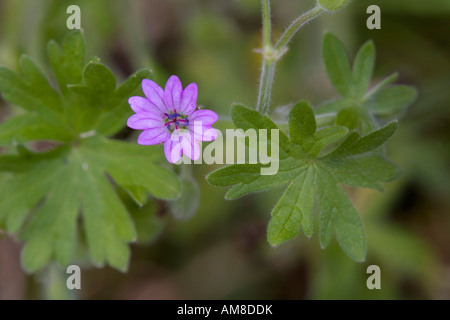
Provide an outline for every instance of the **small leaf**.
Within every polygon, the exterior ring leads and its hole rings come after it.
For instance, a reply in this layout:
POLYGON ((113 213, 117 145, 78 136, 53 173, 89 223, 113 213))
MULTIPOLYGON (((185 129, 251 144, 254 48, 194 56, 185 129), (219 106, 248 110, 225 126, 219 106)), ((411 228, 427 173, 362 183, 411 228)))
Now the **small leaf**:
POLYGON ((394 134, 398 127, 398 121, 394 121, 381 128, 361 138, 359 136, 356 132, 353 132, 347 136, 347 138, 331 153, 326 158, 335 157, 346 157, 366 153, 375 149, 383 144, 394 134))
POLYGON ((398 121, 393 121, 385 126, 359 139, 352 144, 346 155, 353 155, 365 153, 370 151, 382 145, 394 134, 398 127, 398 121))
POLYGON ((394 116, 400 114, 404 109, 412 104, 416 100, 417 96, 417 92, 415 88, 410 86, 400 85, 396 85, 391 87, 384 89, 380 91, 376 94, 372 96, 366 103, 366 107, 374 114, 380 116, 394 116))
POLYGON ((348 128, 341 126, 332 126, 323 129, 317 132, 315 136, 315 142, 311 149, 307 152, 312 156, 316 157, 324 147, 328 146, 328 145, 336 143, 346 136, 348 132, 348 128))
POLYGON ((350 67, 349 59, 344 47, 338 38, 328 32, 324 34, 322 54, 327 73, 337 91, 344 97, 352 97, 353 76, 350 67))
POLYGON ((398 74, 396 73, 393 74, 387 77, 381 81, 376 85, 369 91, 366 94, 363 99, 363 101, 365 101, 369 99, 369 98, 388 86, 393 83, 398 79, 398 74))
POLYGON ((375 47, 373 41, 369 41, 362 46, 357 55, 354 62, 353 71, 353 77, 355 86, 354 90, 355 92, 354 94, 355 98, 360 99, 364 96, 367 90, 371 80, 374 67, 375 63, 375 47))
POLYGON ((293 142, 302 146, 305 151, 309 149, 314 142, 314 135, 316 131, 316 122, 313 110, 312 109, 308 102, 303 100, 299 102, 295 105, 290 112, 289 117, 289 129, 290 137, 293 142))

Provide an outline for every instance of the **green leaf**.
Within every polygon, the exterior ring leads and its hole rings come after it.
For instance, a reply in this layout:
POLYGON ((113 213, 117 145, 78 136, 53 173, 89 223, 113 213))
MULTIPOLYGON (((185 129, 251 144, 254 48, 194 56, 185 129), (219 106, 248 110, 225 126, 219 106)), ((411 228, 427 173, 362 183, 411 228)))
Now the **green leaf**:
POLYGON ((27 113, 22 115, 9 118, 0 124, 0 145, 14 144, 18 144, 32 140, 52 140, 66 142, 70 141, 73 137, 70 133, 60 127, 57 127, 49 124, 40 119, 36 114, 27 113))
POLYGON ((311 149, 307 153, 315 157, 318 156, 322 149, 330 144, 334 144, 338 142, 347 135, 348 131, 347 127, 339 126, 332 126, 323 129, 317 132, 315 136, 315 142, 311 149))
POLYGON ((133 113, 128 103, 128 99, 132 96, 143 96, 141 85, 143 79, 154 79, 151 71, 147 69, 143 69, 138 71, 132 75, 118 87, 108 101, 108 112, 102 113, 94 129, 101 134, 108 136, 114 135, 124 127, 126 123, 126 121, 133 113))
POLYGON ((374 67, 375 63, 375 47, 373 41, 369 41, 362 46, 357 55, 354 62, 353 71, 353 75, 355 90, 355 96, 359 99, 363 98, 367 90, 371 80, 374 67))
POLYGON ((309 103, 305 101, 299 101, 292 109, 289 115, 289 127, 290 137, 293 142, 302 146, 305 151, 311 147, 314 142, 314 135, 316 131, 316 122, 313 110, 309 103))
POLYGON ((83 141, 80 145, 74 148, 63 146, 45 155, 17 156, 8 156, 10 161, 16 160, 25 164, 21 173, 11 180, 4 181, 4 200, 0 204, 0 220, 5 222, 7 231, 13 233, 23 229, 20 235, 21 240, 27 242, 23 256, 24 268, 30 272, 36 272, 50 260, 55 260, 65 266, 73 259, 77 241, 77 221, 81 213, 82 221, 92 261, 100 267, 106 263, 122 271, 127 270, 129 255, 128 243, 136 240, 134 225, 124 205, 108 180, 106 174, 110 175, 116 183, 125 187, 143 188, 155 196, 165 198, 174 198, 180 194, 181 189, 179 180, 173 173, 152 163, 152 153, 159 149, 142 149, 138 146, 98 137, 92 137, 83 141), (37 258, 33 248, 45 245, 50 254, 44 258, 37 258), (36 212, 31 215, 32 219, 27 219, 34 207, 36 212))
POLYGON ((233 186, 227 193, 225 197, 226 199, 231 200, 239 198, 250 193, 267 190, 284 185, 293 179, 304 170, 304 163, 296 159, 289 157, 289 158, 281 160, 279 164, 279 170, 277 174, 272 176, 266 175, 261 175, 261 168, 264 166, 260 164, 239 164, 227 166, 219 169, 211 173, 207 176, 207 181, 211 184, 217 186, 233 186))
POLYGON ((323 169, 317 170, 317 193, 320 210, 320 243, 323 248, 328 246, 334 233, 340 246, 349 257, 356 261, 364 262, 367 251, 367 240, 362 221, 352 204, 343 190, 337 187, 332 175, 323 169))
POLYGON ((147 190, 143 187, 134 185, 123 185, 122 187, 126 190, 130 197, 134 200, 137 205, 141 206, 141 207, 147 203, 148 198, 147 194, 147 190))
POLYGON ((395 73, 385 78, 374 86, 370 91, 368 91, 363 99, 363 101, 365 101, 383 89, 394 83, 398 78, 398 73, 395 73))
POLYGON ((275 246, 293 238, 297 235, 301 226, 306 236, 311 238, 312 234, 312 212, 314 200, 315 171, 311 168, 307 168, 299 176, 292 181, 276 206, 272 212, 272 218, 268 227, 268 240, 271 245, 275 246))
POLYGON ((35 272, 47 264, 52 257, 64 266, 69 264, 71 258, 74 254, 76 239, 76 222, 78 214, 79 190, 78 182, 80 170, 74 163, 70 163, 61 170, 57 177, 65 182, 62 184, 53 183, 48 191, 44 204, 39 208, 21 235, 21 240, 27 242, 22 256, 24 268, 29 272, 35 272), (49 249, 52 255, 44 255, 45 259, 36 259, 33 247, 45 245, 49 249))
MULTIPOLYGON (((393 122, 362 137, 358 133, 340 125, 332 125, 317 131, 313 110, 307 102, 301 101, 292 108, 289 119, 289 128, 291 141, 285 141, 287 157, 278 160, 279 171, 273 175, 261 175, 262 163, 252 164, 240 164, 227 166, 210 173, 207 177, 208 182, 216 186, 231 187, 225 195, 225 199, 235 199, 251 193, 269 190, 288 184, 287 188, 272 212, 272 217, 268 227, 268 241, 272 246, 276 246, 295 237, 302 228, 307 237, 311 237, 313 228, 312 215, 316 198, 320 209, 319 224, 319 237, 322 247, 328 246, 334 235, 346 254, 355 261, 364 261, 367 249, 367 241, 362 221, 345 192, 340 186, 357 186, 382 190, 381 183, 391 181, 399 176, 399 169, 382 155, 382 150, 378 149, 397 130, 397 123, 393 122), (300 145, 307 153, 292 153, 292 145, 300 145), (328 153, 325 157, 319 154, 327 148, 328 153), (329 148, 336 148, 330 153, 329 148)), ((234 112, 233 120, 238 127, 257 129, 271 127, 273 122, 242 106, 234 112)), ((343 109, 336 122, 355 127, 355 109, 343 109)))
POLYGON ((348 57, 344 47, 340 41, 331 33, 327 32, 324 36, 322 54, 328 76, 338 92, 345 97, 352 97, 353 78, 348 57))
POLYGON ((371 188, 383 191, 383 188, 380 182, 389 182, 399 178, 400 174, 399 168, 394 164, 386 159, 382 156, 372 155, 354 157, 345 159, 339 158, 329 159, 324 161, 324 165, 331 171, 332 170, 335 180, 340 184, 348 186, 371 188))
POLYGON ((321 115, 329 113, 337 113, 342 110, 353 108, 357 109, 361 107, 360 103, 351 98, 342 97, 326 103, 319 106, 315 111, 317 115, 321 115))
MULTIPOLYGON (((113 93, 116 87, 116 81, 115 77, 109 68, 102 64, 97 62, 91 61, 84 70, 83 75, 83 84, 75 85, 70 85, 69 88, 74 92, 86 98, 89 102, 96 103, 100 103, 104 104, 112 93, 113 93)), ((105 105, 101 107, 109 107, 105 105)))
POLYGON ((116 87, 116 80, 112 72, 104 65, 98 62, 91 61, 87 65, 83 73, 83 84, 68 85, 69 89, 79 97, 73 108, 76 112, 76 127, 78 132, 87 132, 95 126, 102 113, 106 112, 114 107, 110 103, 116 87))
POLYGON ((412 104, 416 100, 417 96, 417 92, 415 88, 410 86, 400 85, 397 85, 384 89, 380 91, 376 94, 370 97, 370 98, 366 103, 366 107, 374 114, 380 116, 394 116, 403 112, 405 108, 412 104))
POLYGON ((25 56, 20 59, 21 71, 19 75, 4 67, 0 67, 0 91, 4 99, 11 103, 19 106, 28 111, 40 113, 46 122, 56 126, 61 126, 62 119, 61 114, 62 110, 61 106, 62 104, 58 95, 50 86, 47 80, 42 74, 32 60, 25 56))
POLYGON ((371 151, 385 143, 395 132, 398 128, 398 121, 394 121, 381 128, 359 139, 353 143, 347 151, 346 155, 355 155, 365 153, 371 151))
POLYGON ((349 135, 337 149, 326 157, 346 157, 366 153, 371 151, 375 149, 383 144, 394 134, 398 127, 398 121, 393 121, 385 126, 361 138, 359 138, 357 133, 355 132, 349 135))
POLYGON ((125 188, 130 185, 138 186, 146 189, 154 196, 158 198, 167 200, 176 199, 180 196, 181 187, 179 179, 169 169, 163 168, 149 161, 152 156, 152 150, 156 149, 138 145, 133 145, 116 140, 104 139, 88 139, 84 144, 84 154, 86 158, 92 161, 101 161, 103 167, 112 177, 118 184, 125 188), (129 154, 124 150, 130 150, 129 154), (144 156, 150 153, 149 157, 144 156))
POLYGON ((259 129, 263 129, 267 130, 267 150, 271 150, 271 129, 279 130, 279 144, 281 149, 280 152, 280 158, 286 158, 284 151, 289 151, 289 139, 284 132, 281 131, 276 125, 268 116, 264 116, 255 110, 250 109, 240 104, 233 104, 231 110, 231 116, 236 126, 244 130, 252 129, 256 130, 256 134, 259 140, 259 129))
POLYGON ((394 74, 386 78, 369 90, 368 89, 374 68, 375 60, 375 47, 372 41, 366 42, 359 50, 353 63, 353 69, 350 71, 350 65, 347 54, 341 42, 334 36, 330 33, 325 33, 323 43, 323 57, 327 73, 331 81, 341 96, 333 100, 322 105, 316 110, 317 114, 323 115, 331 113, 337 113, 340 118, 337 123, 346 126, 350 129, 355 129, 362 134, 368 134, 379 126, 376 117, 395 117, 403 111, 415 101, 417 94, 415 88, 408 86, 400 86, 396 85, 389 87, 399 76, 394 74), (347 109, 358 110, 356 113, 351 114, 343 111, 347 109), (357 126, 355 124, 354 116, 357 116, 357 126), (344 116, 348 120, 343 120, 344 116), (344 112, 339 116, 341 111, 344 112))
MULTIPOLYGON (((20 72, 16 73, 5 68, 0 68, 0 91, 5 99, 22 107, 26 112, 18 116, 13 116, 0 125, 0 145, 10 144, 12 153, 7 155, 0 155, 0 168, 6 178, 0 180, 4 198, 0 203, 0 225, 9 233, 17 235, 25 244, 22 253, 22 265, 27 272, 36 272, 54 260, 65 266, 74 260, 75 254, 81 252, 79 238, 87 243, 91 260, 97 267, 107 264, 121 271, 127 271, 130 254, 129 243, 137 240, 133 220, 117 190, 126 190, 139 207, 148 204, 148 193, 159 199, 174 200, 181 195, 181 183, 177 176, 167 168, 157 164, 165 157, 161 146, 144 146, 108 139, 103 135, 114 134, 123 127, 131 110, 127 101, 130 96, 142 93, 141 82, 144 77, 149 78, 149 71, 141 71, 132 76, 116 89, 116 79, 107 67, 92 59, 84 69, 84 38, 78 30, 66 37, 61 47, 53 41, 48 44, 49 58, 60 87, 61 94, 51 88, 46 78, 29 58, 23 56, 20 62, 20 72), (43 153, 32 153, 21 144, 40 139, 60 140, 59 146, 43 153)), ((150 220, 139 220, 149 227, 150 220)))
POLYGON ((67 84, 79 84, 82 80, 82 74, 84 66, 85 56, 85 46, 83 34, 79 31, 73 31, 66 36, 61 47, 54 41, 50 41, 47 47, 47 51, 51 66, 57 79, 61 92, 65 94, 68 92, 67 84))

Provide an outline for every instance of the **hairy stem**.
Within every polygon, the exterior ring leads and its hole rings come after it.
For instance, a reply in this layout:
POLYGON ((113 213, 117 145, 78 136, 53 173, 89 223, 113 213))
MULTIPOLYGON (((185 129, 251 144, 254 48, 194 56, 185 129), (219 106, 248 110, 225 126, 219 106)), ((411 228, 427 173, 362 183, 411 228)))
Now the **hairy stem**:
POLYGON ((264 115, 269 111, 271 98, 272 87, 274 79, 276 64, 275 59, 266 59, 265 57, 263 64, 261 76, 259 92, 257 109, 260 113, 264 115))
POLYGON ((273 82, 275 70, 275 62, 273 58, 269 57, 271 50, 272 52, 271 33, 271 21, 270 4, 270 0, 262 0, 263 30, 263 41, 264 45, 262 55, 263 53, 263 63, 259 85, 259 89, 257 105, 257 109, 260 113, 264 114, 268 111, 270 104, 272 84, 273 82))
POLYGON ((277 62, 278 62, 287 50, 287 46, 289 42, 298 30, 309 21, 319 16, 319 15, 325 11, 319 6, 316 7, 297 18, 284 32, 277 43, 274 48, 271 42, 271 23, 270 0, 261 0, 262 6, 263 30, 263 42, 264 46, 262 51, 263 59, 263 63, 261 71, 257 104, 257 110, 263 115, 269 112, 270 106, 272 89, 277 62))
POLYGON ((317 5, 316 7, 305 13, 300 16, 289 25, 278 41, 275 47, 275 51, 283 51, 287 46, 290 41, 293 37, 301 28, 303 26, 308 22, 317 17, 324 12, 324 9, 317 5))
POLYGON ((264 46, 266 47, 270 47, 272 46, 271 41, 271 17, 270 0, 262 0, 263 20, 263 34, 264 46))

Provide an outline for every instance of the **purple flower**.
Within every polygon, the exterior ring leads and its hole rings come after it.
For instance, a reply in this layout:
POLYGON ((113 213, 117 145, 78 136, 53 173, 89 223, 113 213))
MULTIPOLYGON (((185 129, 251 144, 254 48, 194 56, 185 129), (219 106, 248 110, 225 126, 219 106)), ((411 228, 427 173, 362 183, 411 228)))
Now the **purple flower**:
POLYGON ((144 79, 142 82, 142 88, 146 98, 136 96, 129 98, 129 103, 135 114, 128 119, 127 124, 130 128, 138 130, 144 130, 138 138, 137 143, 143 145, 152 145, 164 143, 165 156, 170 163, 176 163, 184 154, 192 160, 197 160, 200 156, 201 151, 199 146, 198 141, 213 141, 217 136, 217 132, 212 126, 218 119, 217 113, 209 110, 201 110, 197 109, 197 103, 198 89, 195 83, 190 84, 183 90, 180 79, 176 76, 171 76, 167 82, 164 90, 152 80, 144 79))

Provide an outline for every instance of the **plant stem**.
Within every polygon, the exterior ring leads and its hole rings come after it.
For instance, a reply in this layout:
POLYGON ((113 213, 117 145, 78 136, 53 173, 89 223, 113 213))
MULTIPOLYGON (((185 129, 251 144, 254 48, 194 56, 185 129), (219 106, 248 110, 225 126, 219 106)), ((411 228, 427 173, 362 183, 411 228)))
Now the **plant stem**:
POLYGON ((263 34, 264 46, 266 47, 270 47, 272 46, 271 41, 271 17, 270 0, 262 0, 263 20, 263 34))
POLYGON ((287 46, 290 41, 299 29, 311 20, 317 17, 324 12, 323 8, 316 6, 316 7, 305 13, 300 16, 295 20, 287 28, 278 41, 275 47, 275 51, 283 51, 287 46))
POLYGON ((275 59, 271 58, 264 58, 262 70, 260 83, 258 100, 257 109, 260 113, 264 115, 269 111, 271 98, 272 87, 274 79, 275 71, 276 67, 276 63, 275 59))
POLYGON ((263 32, 263 43, 264 45, 262 53, 263 57, 263 63, 259 85, 259 89, 257 105, 257 109, 260 113, 265 114, 268 110, 270 105, 271 93, 271 89, 273 81, 275 70, 275 62, 273 58, 269 56, 272 51, 271 34, 271 21, 270 4, 270 0, 262 0, 263 32))
POLYGON ((269 111, 271 99, 272 87, 277 63, 286 51, 289 42, 297 31, 304 25, 311 20, 319 16, 319 15, 325 11, 319 6, 316 7, 297 18, 285 31, 274 48, 272 45, 271 40, 271 25, 270 0, 262 0, 263 36, 263 42, 264 46, 262 52, 263 58, 263 62, 260 79, 257 106, 257 111, 264 115, 269 111))

